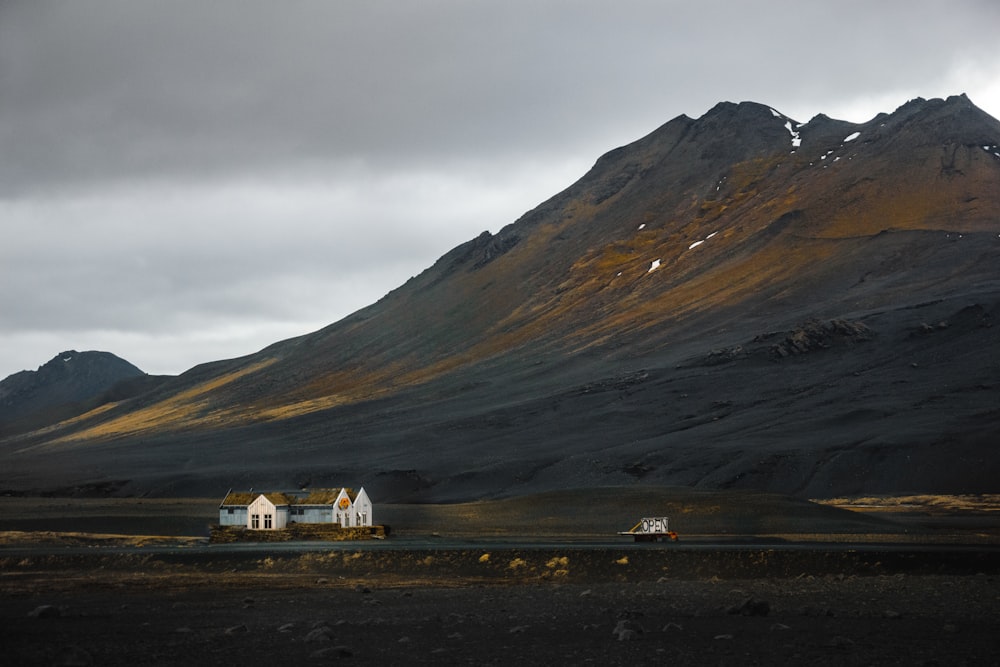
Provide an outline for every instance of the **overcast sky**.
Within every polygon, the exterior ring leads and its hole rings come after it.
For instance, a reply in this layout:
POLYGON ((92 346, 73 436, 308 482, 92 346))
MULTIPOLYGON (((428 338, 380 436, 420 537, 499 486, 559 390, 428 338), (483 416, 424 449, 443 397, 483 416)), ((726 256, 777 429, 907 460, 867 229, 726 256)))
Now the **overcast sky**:
POLYGON ((581 176, 602 153, 636 139, 681 113, 697 118, 721 100, 763 102, 802 122, 819 113, 860 123, 918 96, 930 98, 965 92, 983 110, 1000 117, 1000 3, 995 0, 677 1, 414 0, 364 1, 0 0, 0 377, 37 367, 67 349, 111 351, 153 374, 177 374, 199 363, 248 354, 279 340, 315 330, 375 301, 454 247, 486 230, 495 232, 581 176))

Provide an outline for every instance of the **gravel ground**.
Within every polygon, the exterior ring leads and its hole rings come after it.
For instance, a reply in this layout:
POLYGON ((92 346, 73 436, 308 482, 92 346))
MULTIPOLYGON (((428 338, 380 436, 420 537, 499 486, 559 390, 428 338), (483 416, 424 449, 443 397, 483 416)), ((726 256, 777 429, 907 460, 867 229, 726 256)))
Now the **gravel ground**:
POLYGON ((519 501, 446 506, 395 506, 382 513, 399 530, 383 545, 281 551, 273 547, 229 551, 200 547, 201 531, 217 510, 211 501, 2 499, 0 528, 9 531, 0 545, 0 665, 227 665, 346 664, 369 665, 564 665, 995 665, 1000 652, 1000 553, 996 549, 996 512, 963 513, 949 520, 922 512, 901 523, 769 496, 617 491, 575 495, 546 496, 546 515, 538 514, 538 503, 519 501), (607 535, 624 528, 635 507, 662 508, 684 529, 677 545, 553 546, 461 546, 449 536, 501 535, 505 524, 547 536, 607 535), (759 535, 790 532, 809 543, 769 544, 695 544, 698 531, 730 536, 752 523, 759 535), (441 545, 395 549, 409 539, 441 545), (44 532, 87 529, 112 535, 44 532), (616 501, 621 517, 606 517, 616 501))
MULTIPOLYGON (((305 568, 263 560, 255 567, 209 572, 187 565, 161 566, 153 559, 44 559, 45 563, 5 563, 0 583, 0 642, 9 665, 263 665, 340 663, 374 665, 443 664, 679 664, 994 665, 1000 652, 1000 581, 995 572, 960 574, 834 574, 733 578, 654 575, 648 570, 628 578, 592 569, 577 574, 575 556, 534 553, 539 567, 516 566, 521 576, 472 577, 466 569, 444 577, 439 570, 422 578, 387 570, 354 570, 310 560, 305 568)), ((817 553, 817 573, 828 558, 817 553)))

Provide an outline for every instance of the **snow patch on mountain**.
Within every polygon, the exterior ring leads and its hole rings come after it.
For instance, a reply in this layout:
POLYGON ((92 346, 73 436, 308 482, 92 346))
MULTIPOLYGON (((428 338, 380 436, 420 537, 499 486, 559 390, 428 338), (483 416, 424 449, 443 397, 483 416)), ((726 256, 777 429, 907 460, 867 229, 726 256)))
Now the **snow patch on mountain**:
POLYGON ((719 231, 714 231, 706 236, 705 238, 699 240, 692 243, 688 246, 688 250, 693 249, 701 245, 706 241, 717 235, 719 231))
POLYGON ((791 141, 792 147, 797 148, 801 146, 801 135, 797 130, 793 128, 792 122, 789 120, 785 123, 785 127, 789 132, 791 136, 791 141))

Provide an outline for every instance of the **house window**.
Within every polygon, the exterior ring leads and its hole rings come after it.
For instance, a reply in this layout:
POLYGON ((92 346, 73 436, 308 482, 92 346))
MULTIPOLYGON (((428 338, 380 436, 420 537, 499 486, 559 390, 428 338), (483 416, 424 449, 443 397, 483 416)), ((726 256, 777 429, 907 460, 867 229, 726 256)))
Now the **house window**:
POLYGON ((367 513, 362 513, 361 516, 361 525, 368 525, 368 522, 367 513))
POLYGON ((265 514, 264 517, 264 529, 271 529, 272 527, 272 515, 270 514, 265 514))
POLYGON ((256 514, 252 514, 251 529, 260 529, 260 515, 255 513, 256 514))
POLYGON ((230 515, 234 514, 234 510, 233 508, 229 508, 227 511, 228 514, 230 515))

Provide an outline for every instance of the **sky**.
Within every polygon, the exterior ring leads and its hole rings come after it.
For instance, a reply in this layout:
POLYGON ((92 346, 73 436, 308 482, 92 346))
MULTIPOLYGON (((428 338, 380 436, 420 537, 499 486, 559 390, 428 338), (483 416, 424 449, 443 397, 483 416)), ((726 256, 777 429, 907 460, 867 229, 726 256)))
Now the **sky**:
POLYGON ((1000 3, 995 0, 680 1, 668 0, 340 1, 274 0, 0 0, 0 377, 36 368, 66 349, 111 351, 150 374, 178 374, 199 363, 248 355, 274 342, 320 329, 381 298, 459 244, 487 230, 494 233, 582 176, 601 154, 644 136, 680 113, 696 118, 721 101, 762 102, 803 123, 818 113, 860 123, 916 97, 933 98, 963 93, 992 116, 1000 118, 1000 3))

